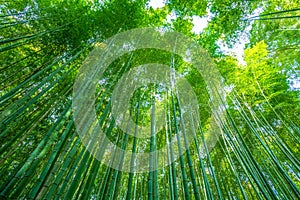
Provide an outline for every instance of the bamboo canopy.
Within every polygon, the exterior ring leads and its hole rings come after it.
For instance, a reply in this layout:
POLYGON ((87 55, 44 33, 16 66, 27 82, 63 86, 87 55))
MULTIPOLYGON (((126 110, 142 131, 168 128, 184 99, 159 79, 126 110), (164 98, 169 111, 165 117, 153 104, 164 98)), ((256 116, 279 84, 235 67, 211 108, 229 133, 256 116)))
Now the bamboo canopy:
POLYGON ((148 1, 127 1, 60 0, 38 1, 25 1, 0 2, 0 142, 0 199, 198 199, 298 199, 300 195, 300 115, 299 62, 299 33, 291 29, 299 29, 299 4, 293 0, 288 4, 283 0, 277 2, 231 0, 223 3, 217 0, 199 1, 166 1, 162 7, 154 9, 148 1), (245 32, 249 41, 244 51, 244 64, 239 62, 234 55, 226 54, 220 47, 221 40, 230 47, 240 39, 245 32), (209 19, 207 27, 197 34, 193 31, 195 17, 209 19))

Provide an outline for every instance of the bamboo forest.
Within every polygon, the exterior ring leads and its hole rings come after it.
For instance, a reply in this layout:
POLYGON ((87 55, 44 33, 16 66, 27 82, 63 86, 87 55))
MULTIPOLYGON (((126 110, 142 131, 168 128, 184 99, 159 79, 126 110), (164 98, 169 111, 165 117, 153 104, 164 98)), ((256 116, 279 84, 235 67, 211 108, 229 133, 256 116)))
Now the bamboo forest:
POLYGON ((242 199, 293 200, 300 198, 300 0, 0 0, 0 199, 58 199, 157 200, 223 199, 236 200, 242 199))

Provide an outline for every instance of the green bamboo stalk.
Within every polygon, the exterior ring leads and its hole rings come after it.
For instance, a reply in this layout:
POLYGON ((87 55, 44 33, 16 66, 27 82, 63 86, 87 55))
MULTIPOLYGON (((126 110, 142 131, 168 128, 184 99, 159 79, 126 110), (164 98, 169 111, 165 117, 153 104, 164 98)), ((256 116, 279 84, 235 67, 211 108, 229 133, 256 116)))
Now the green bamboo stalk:
POLYGON ((240 157, 242 162, 246 165, 245 166, 250 173, 260 190, 263 194, 266 199, 271 199, 270 194, 273 195, 272 191, 267 183, 267 181, 260 171, 258 166, 253 157, 249 151, 248 147, 245 144, 245 142, 241 136, 241 134, 230 114, 227 114, 228 118, 227 118, 233 126, 232 127, 240 137, 240 139, 235 137, 234 139, 233 139, 231 134, 226 134, 227 138, 228 136, 233 145, 232 146, 233 148, 237 153, 240 157), (241 145, 243 146, 241 147, 236 146, 238 145, 234 145, 234 141, 238 141, 240 146, 241 145))
POLYGON ((46 165, 47 166, 43 168, 43 171, 39 177, 37 181, 33 187, 33 190, 29 193, 28 198, 31 199, 35 199, 36 197, 36 196, 40 190, 42 185, 44 182, 54 164, 58 157, 58 155, 62 147, 66 141, 67 137, 68 137, 73 126, 73 120, 70 120, 58 142, 57 142, 53 152, 52 151, 51 156, 46 165))
MULTIPOLYGON (((3 52, 17 47, 26 44, 32 40, 37 39, 35 38, 40 38, 40 37, 45 35, 49 33, 57 32, 58 31, 62 31, 64 27, 66 27, 71 24, 78 20, 79 19, 76 19, 71 22, 65 24, 57 28, 43 32, 32 35, 34 36, 28 37, 29 38, 22 40, 24 41, 16 42, 15 43, 2 47, 0 47, 0 52, 3 52)), ((2 41, 5 43, 9 41, 9 40, 7 41, 2 41)), ((18 40, 17 38, 16 41, 18 40)), ((12 40, 14 40, 13 38, 12 40)))
MULTIPOLYGON (((39 55, 37 54, 43 50, 41 47, 41 49, 34 52, 28 55, 27 55, 24 57, 8 65, 2 66, 0 68, 0 72, 2 72, 7 69, 10 68, 15 65, 23 61, 28 59, 29 58, 33 57, 33 55, 39 55)), ((20 69, 22 66, 23 65, 20 65, 20 69)))
POLYGON ((184 160, 183 155, 182 148, 180 143, 181 139, 179 135, 179 130, 176 113, 176 107, 175 103, 174 96, 173 92, 171 90, 171 98, 173 109, 173 115, 175 126, 175 130, 177 141, 178 147, 178 151, 179 155, 181 155, 179 159, 180 160, 181 172, 183 181, 182 181, 184 189, 184 195, 186 199, 190 199, 190 196, 188 186, 188 181, 186 173, 184 160))
MULTIPOLYGON (((173 165, 173 160, 171 160, 171 152, 172 145, 170 145, 169 132, 170 131, 171 133, 171 130, 169 130, 169 124, 170 126, 169 117, 169 112, 166 111, 170 109, 169 108, 167 109, 165 105, 165 122, 166 144, 168 148, 167 149, 167 157, 168 163, 172 163, 173 165)), ((168 174, 169 188, 169 198, 172 200, 176 199, 175 198, 174 196, 175 192, 178 193, 176 192, 178 191, 174 191, 173 176, 172 167, 170 164, 168 167, 168 171, 167 176, 168 174)), ((165 193, 166 195, 166 192, 165 193)), ((166 197, 165 198, 166 200, 166 197)))
POLYGON ((199 145, 198 138, 196 134, 196 132, 194 124, 194 118, 191 113, 190 116, 190 117, 192 125, 192 129, 194 137, 195 145, 196 148, 199 161, 200 167, 204 181, 205 188, 208 200, 209 199, 213 199, 213 195, 209 183, 205 170, 205 167, 202 161, 202 159, 199 145))
POLYGON ((52 60, 51 58, 55 59, 54 58, 58 55, 54 56, 50 56, 53 52, 48 53, 50 54, 44 54, 39 57, 37 55, 36 59, 30 62, 25 66, 23 66, 21 65, 20 67, 16 66, 13 67, 15 70, 10 73, 12 74, 7 74, 5 78, 1 81, 1 85, 3 82, 3 86, 0 88, 3 89, 3 90, 9 87, 12 87, 16 82, 20 83, 24 81, 29 78, 44 67, 44 66, 52 60), (41 57, 47 57, 52 57, 39 66, 38 66, 32 70, 31 70, 25 74, 23 73, 23 69, 28 67, 32 68, 34 66, 36 62, 41 61, 41 57), (5 83, 11 79, 14 79, 10 81, 12 82, 7 83, 5 83), (20 77, 17 79, 15 79, 16 76, 20 77), (20 72, 21 72, 21 76, 18 76, 20 72))
MULTIPOLYGON (((89 175, 89 177, 87 181, 87 185, 86 188, 88 189, 83 190, 82 197, 80 198, 84 199, 87 199, 89 196, 91 192, 92 188, 93 185, 97 174, 96 172, 99 171, 99 167, 101 163, 100 161, 96 160, 95 159, 92 167, 91 175, 89 175)), ((115 124, 114 120, 111 121, 113 122, 111 122, 109 127, 106 133, 111 136, 112 130, 115 124)), ((100 157, 102 157, 101 155, 100 157)))
MULTIPOLYGON (((10 146, 12 147, 5 157, 4 158, 5 159, 10 155, 13 153, 13 149, 16 149, 21 142, 25 139, 27 135, 29 135, 38 124, 41 120, 45 118, 49 112, 53 110, 52 107, 58 104, 59 100, 63 99, 69 93, 71 88, 66 87, 62 92, 61 95, 59 92, 58 94, 58 98, 53 98, 53 101, 47 102, 48 104, 44 110, 41 110, 41 112, 37 112, 35 117, 31 120, 31 123, 26 126, 15 134, 3 147, 0 151, 0 155, 1 154, 10 146), (18 142, 17 139, 22 135, 23 135, 21 139, 18 142), (15 146, 12 146, 13 143, 16 143, 15 146)), ((0 165, 3 161, 3 159, 0 161, 0 165)))
POLYGON ((151 127, 150 146, 150 151, 149 166, 148 185, 148 200, 150 200, 154 199, 154 192, 153 192, 155 187, 153 186, 154 180, 154 161, 155 157, 154 157, 153 153, 156 149, 155 148, 155 101, 154 97, 151 97, 151 127))
MULTIPOLYGON (((188 166, 189 166, 192 183, 193 187, 194 195, 196 200, 200 200, 200 196, 198 188, 196 181, 196 179, 193 165, 192 160, 190 153, 188 141, 186 135, 186 131, 184 119, 182 115, 181 110, 180 102, 179 101, 177 102, 178 106, 178 110, 180 118, 180 123, 182 127, 182 129, 184 140, 186 151, 188 162, 188 166)), ((177 93, 177 99, 179 99, 180 98, 177 93)))
MULTIPOLYGON (((67 172, 68 168, 72 165, 72 162, 76 163, 75 159, 76 153, 80 144, 80 139, 78 138, 74 141, 74 145, 73 145, 68 153, 66 159, 65 157, 65 162, 63 162, 61 167, 50 188, 49 188, 45 197, 45 199, 49 199, 53 197, 58 188, 60 183, 62 183, 63 177, 63 175, 67 172)), ((77 158, 80 158, 83 154, 84 151, 81 151, 79 155, 77 155, 77 158)), ((53 175, 54 177, 54 174, 53 175)))
MULTIPOLYGON (((300 191, 299 190, 295 184, 291 179, 286 173, 283 169, 278 161, 274 155, 259 136, 257 132, 253 126, 252 124, 247 121, 246 123, 247 123, 262 145, 266 151, 270 156, 272 160, 275 164, 280 172, 281 172, 284 177, 289 184, 291 188, 297 197, 298 196, 300 195, 300 191)), ((241 113, 244 119, 245 117, 246 119, 245 112, 242 107, 241 109, 241 113)))
MULTIPOLYGON (((29 78, 11 90, 2 96, 0 98, 0 104, 2 107, 2 104, 8 100, 13 96, 17 94, 14 94, 19 91, 23 86, 33 80, 39 76, 43 73, 50 69, 56 64, 65 58, 68 54, 65 55, 60 57, 59 57, 52 62, 51 64, 39 71, 29 78)), ((44 78, 42 82, 44 83, 56 74, 60 72, 67 63, 69 63, 74 60, 73 56, 70 60, 69 58, 64 65, 58 68, 50 75, 48 76, 52 76, 50 78, 48 77, 44 78)), ((76 52, 79 48, 75 49, 70 52, 76 52)), ((83 52, 86 48, 83 50, 79 51, 79 52, 83 52)), ((75 56, 77 57, 79 54, 77 53, 75 56)), ((36 91, 35 89, 34 92, 36 91)), ((36 88, 35 86, 34 88, 36 88)))
MULTIPOLYGON (((13 194, 15 195, 19 193, 21 188, 23 188, 26 182, 29 177, 24 177, 25 172, 29 169, 29 167, 34 170, 34 168, 31 163, 35 163, 36 166, 40 161, 41 157, 45 154, 45 152, 49 147, 51 143, 48 142, 46 145, 46 141, 50 138, 54 139, 55 138, 57 134, 52 134, 55 129, 60 123, 65 115, 69 110, 71 105, 69 102, 69 104, 64 111, 60 117, 57 121, 47 133, 43 139, 39 144, 36 149, 32 152, 26 162, 14 177, 11 179, 9 183, 6 183, 6 185, 5 189, 1 192, 1 196, 5 197, 9 194, 11 194, 13 188, 12 186, 16 184, 17 184, 18 180, 20 180, 23 176, 23 180, 19 183, 18 182, 18 187, 13 194)), ((30 174, 33 172, 29 173, 30 174)))
POLYGON ((135 124, 136 122, 135 128, 134 137, 133 141, 132 152, 130 164, 130 171, 128 181, 128 186, 126 196, 126 200, 130 200, 131 199, 132 187, 134 172, 133 174, 134 166, 135 156, 137 145, 137 137, 136 137, 138 133, 138 124, 139 118, 140 100, 140 94, 139 94, 137 102, 138 103, 137 106, 135 114, 136 119, 135 124))
MULTIPOLYGON (((169 146, 170 150, 171 167, 172 177, 172 182, 169 183, 173 185, 173 192, 174 190, 173 196, 174 194, 174 199, 177 200, 178 198, 178 192, 176 174, 176 168, 174 163, 175 161, 174 157, 174 153, 172 145, 169 146)), ((171 110, 169 102, 168 105, 168 111, 167 115, 168 121, 168 127, 167 127, 169 131, 169 141, 170 145, 173 138, 172 139, 172 134, 171 117, 171 110)))
MULTIPOLYGON (((66 176, 63 181, 60 188, 59 189, 55 194, 54 198, 56 199, 60 199, 62 196, 66 187, 67 187, 68 182, 73 174, 76 168, 76 167, 80 161, 81 160, 83 159, 83 155, 85 154, 87 150, 86 149, 78 148, 74 148, 75 153, 77 152, 75 151, 81 150, 79 154, 76 158, 76 159, 72 164, 71 168, 68 169, 64 168, 63 167, 64 171, 61 174, 62 177, 64 173, 67 172, 66 176)), ((63 165, 66 166, 70 163, 67 163, 63 165)), ((69 155, 68 158, 71 158, 69 155)), ((69 160, 72 161, 74 160, 69 160)), ((58 184, 57 181, 56 183, 58 184)))
MULTIPOLYGON (((4 125, 8 124, 10 122, 16 118, 18 114, 23 112, 24 110, 35 102, 36 102, 39 97, 40 97, 49 90, 61 80, 70 73, 73 69, 70 69, 59 78, 52 82, 47 88, 43 90, 37 95, 33 98, 28 101, 25 105, 20 108, 16 108, 22 103, 23 103, 24 99, 20 99, 15 103, 8 108, 10 110, 16 110, 8 117, 5 118, 7 119, 1 119, 1 123, 4 125)), ((22 98, 28 98, 42 86, 46 81, 50 81, 48 80, 57 73, 58 73, 60 68, 58 68, 51 76, 47 76, 43 81, 44 82, 40 83, 37 87, 35 87, 22 98)), ((69 60, 69 62, 73 60, 78 56, 79 56, 82 51, 82 50, 69 60)), ((3 137, 6 132, 2 132, 0 136, 3 137)), ((64 67, 68 62, 63 65, 64 67)))

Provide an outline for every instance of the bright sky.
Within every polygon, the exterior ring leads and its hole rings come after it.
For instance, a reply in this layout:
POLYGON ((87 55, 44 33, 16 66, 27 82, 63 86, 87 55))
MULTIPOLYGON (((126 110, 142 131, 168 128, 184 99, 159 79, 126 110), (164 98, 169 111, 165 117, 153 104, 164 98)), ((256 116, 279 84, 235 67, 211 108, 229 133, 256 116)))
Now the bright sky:
MULTIPOLYGON (((248 37, 242 37, 245 39, 242 39, 230 49, 221 41, 221 40, 217 42, 221 49, 224 53, 234 55, 238 59, 241 64, 244 64, 243 55, 245 45, 248 41, 248 37)), ((193 29, 191 30, 196 34, 200 34, 203 30, 203 29, 207 27, 209 21, 213 16, 208 9, 208 13, 207 15, 203 17, 195 16, 192 17, 192 21, 194 25, 193 29)), ((160 8, 164 6, 166 1, 162 0, 150 0, 149 5, 149 7, 151 7, 154 9, 160 8)), ((170 23, 172 19, 176 19, 176 15, 172 12, 171 14, 167 16, 167 22, 169 22, 170 23)))
POLYGON ((163 0, 150 0, 149 5, 151 7, 154 9, 156 9, 164 6, 165 5, 165 1, 163 0))
POLYGON ((244 54, 244 50, 245 44, 249 42, 249 38, 247 36, 247 32, 250 31, 251 27, 250 25, 241 36, 239 41, 238 42, 234 44, 232 48, 228 48, 228 47, 222 40, 218 40, 217 43, 222 51, 223 52, 228 55, 231 55, 237 58, 239 62, 239 63, 244 65, 246 64, 243 58, 244 54))
POLYGON ((192 17, 192 21, 194 25, 194 26, 192 30, 194 33, 199 34, 201 32, 202 32, 203 29, 207 27, 208 23, 208 21, 210 18, 209 16, 203 17, 202 18, 198 16, 194 16, 192 17))
MULTIPOLYGON (((249 42, 249 38, 248 37, 250 29, 251 31, 252 23, 255 21, 251 21, 253 22, 246 28, 244 32, 241 36, 239 41, 231 48, 227 48, 229 47, 221 40, 220 39, 217 43, 225 54, 228 54, 236 57, 240 63, 241 64, 246 64, 243 58, 245 44, 249 42)), ((207 9, 207 15, 203 17, 195 16, 192 17, 192 21, 194 25, 193 29, 191 30, 196 34, 198 34, 202 32, 204 28, 206 28, 210 19, 213 17, 211 13, 207 9)), ((165 0, 150 0, 149 5, 149 7, 151 7, 154 9, 160 8, 164 6, 165 4, 165 0)), ((290 86, 294 89, 300 89, 300 80, 293 79, 294 83, 290 86)), ((176 16, 174 12, 171 12, 171 14, 167 16, 167 22, 169 22, 170 23, 172 19, 175 20, 176 16)), ((262 8, 257 8, 257 9, 252 13, 254 17, 258 15, 263 11, 262 8)), ((295 30, 294 26, 291 30, 295 30)))

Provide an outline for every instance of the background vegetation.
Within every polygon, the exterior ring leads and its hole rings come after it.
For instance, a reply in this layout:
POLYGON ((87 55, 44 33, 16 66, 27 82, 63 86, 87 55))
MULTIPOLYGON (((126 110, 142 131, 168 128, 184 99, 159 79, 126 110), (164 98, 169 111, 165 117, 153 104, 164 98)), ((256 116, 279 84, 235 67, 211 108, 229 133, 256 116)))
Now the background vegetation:
MULTIPOLYGON (((299 17, 300 9, 298 0, 257 0, 253 1, 237 0, 170 0, 161 8, 153 9, 146 0, 98 0, 17 0, 0 2, 0 55, 1 61, 0 72, 0 143, 0 184, 1 198, 14 199, 193 199, 298 199, 300 195, 300 100, 299 96, 300 60, 300 28, 299 17), (108 136, 120 147, 134 151, 147 152, 162 147, 183 128, 180 124, 180 108, 174 94, 152 85, 136 91, 131 100, 131 110, 134 119, 140 124, 151 124, 150 108, 153 103, 151 96, 154 91, 165 98, 166 127, 158 134, 146 140, 138 139, 123 133, 115 124, 110 114, 110 99, 114 86, 123 73, 138 65, 154 62, 170 65, 190 82, 197 96, 200 108, 200 112, 195 120, 201 127, 195 131, 195 143, 182 157, 169 166, 149 173, 127 173, 108 168, 90 154, 81 143, 74 126, 71 104, 73 84, 81 64, 95 45, 116 34, 128 30, 143 27, 154 27, 166 30, 175 30, 189 36, 209 52, 224 78, 226 97, 224 103, 225 115, 220 122, 218 129, 221 133, 214 147, 206 146, 213 131, 209 96, 204 81, 194 68, 180 58, 168 52, 149 50, 140 50, 121 57, 110 66, 102 83, 105 89, 94 91, 97 96, 96 107, 100 123, 108 136), (250 38, 244 52, 244 64, 233 55, 224 53, 219 42, 231 47, 246 38, 250 38), (199 33, 193 33, 193 16, 206 17, 211 16, 207 27, 199 33), (167 20, 170 14, 175 15, 175 19, 167 20)), ((171 146, 167 155, 172 156, 171 146)), ((122 166, 122 158, 111 158, 120 160, 122 166)))

